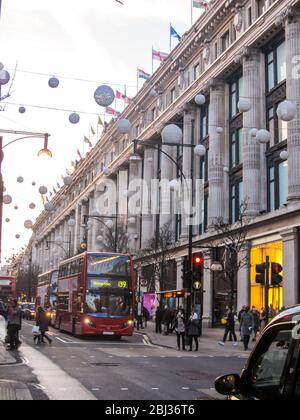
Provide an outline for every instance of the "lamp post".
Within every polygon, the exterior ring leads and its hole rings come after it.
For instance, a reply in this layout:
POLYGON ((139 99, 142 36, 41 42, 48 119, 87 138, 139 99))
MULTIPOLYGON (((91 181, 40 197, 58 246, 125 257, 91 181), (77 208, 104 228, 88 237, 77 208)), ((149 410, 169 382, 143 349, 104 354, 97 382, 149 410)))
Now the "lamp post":
POLYGON ((47 248, 49 248, 49 244, 54 244, 62 249, 65 253, 67 258, 71 258, 71 242, 72 244, 71 237, 71 231, 69 234, 69 241, 57 240, 51 241, 47 241, 46 244, 47 248), (68 251, 64 248, 63 244, 67 244, 68 246, 68 251))
POLYGON ((2 164, 4 157, 4 150, 9 146, 18 142, 22 140, 29 139, 44 139, 44 147, 38 153, 38 157, 46 156, 51 158, 52 154, 48 147, 49 135, 48 133, 38 133, 22 131, 18 131, 10 130, 0 129, 1 134, 8 134, 19 135, 23 136, 16 139, 4 145, 3 144, 3 138, 0 134, 0 263, 1 263, 2 245, 2 228, 3 206, 3 200, 4 188, 2 172, 2 164))
POLYGON ((118 223, 119 217, 118 215, 114 216, 110 216, 102 215, 98 214, 100 215, 88 215, 84 216, 84 222, 86 226, 88 220, 92 219, 96 220, 109 230, 113 237, 113 232, 112 228, 109 228, 105 222, 104 220, 108 220, 115 219, 115 229, 114 248, 114 252, 117 253, 118 249, 118 223))
POLYGON ((192 131, 191 144, 186 144, 182 143, 183 132, 177 125, 170 125, 165 127, 165 133, 162 133, 162 140, 134 140, 134 155, 138 155, 138 146, 146 147, 150 147, 167 156, 173 163, 186 182, 187 177, 180 166, 178 161, 177 161, 160 147, 165 146, 190 148, 191 152, 191 168, 190 175, 192 183, 190 202, 191 207, 188 237, 188 264, 189 270, 187 274, 188 291, 189 293, 187 305, 187 316, 190 317, 192 309, 193 275, 193 225, 190 223, 193 216, 192 212, 193 200, 194 178, 194 162, 195 156, 203 156, 203 150, 197 146, 195 148, 194 127, 194 121, 192 121, 192 131))

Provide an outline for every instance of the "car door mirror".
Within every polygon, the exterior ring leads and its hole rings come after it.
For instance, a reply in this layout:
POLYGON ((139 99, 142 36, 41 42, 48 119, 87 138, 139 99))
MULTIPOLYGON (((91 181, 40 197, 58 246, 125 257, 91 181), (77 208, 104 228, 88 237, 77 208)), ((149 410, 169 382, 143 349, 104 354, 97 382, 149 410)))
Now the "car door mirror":
POLYGON ((217 378, 215 382, 215 388, 218 393, 222 395, 232 396, 239 395, 241 392, 241 379, 239 375, 235 374, 230 374, 232 375, 227 375, 217 378))

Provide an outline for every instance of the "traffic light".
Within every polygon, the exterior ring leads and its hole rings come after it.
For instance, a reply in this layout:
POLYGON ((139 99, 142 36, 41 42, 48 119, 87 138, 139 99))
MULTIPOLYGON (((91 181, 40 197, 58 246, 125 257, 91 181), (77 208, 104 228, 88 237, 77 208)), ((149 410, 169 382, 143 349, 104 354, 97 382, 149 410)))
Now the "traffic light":
POLYGON ((273 286, 277 286, 282 283, 283 279, 282 275, 279 273, 282 273, 283 269, 283 268, 280 264, 276 263, 272 263, 271 266, 271 285, 273 286))
POLYGON ((201 255, 195 255, 193 258, 193 278, 194 282, 202 282, 203 274, 203 261, 204 263, 203 256, 201 255))
POLYGON ((189 262, 187 258, 184 258, 184 260, 182 266, 182 274, 183 286, 184 288, 188 288, 189 287, 188 284, 189 284, 190 272, 189 262))
POLYGON ((256 265, 256 283, 258 284, 265 285, 266 283, 266 263, 262 263, 264 264, 260 264, 256 265))

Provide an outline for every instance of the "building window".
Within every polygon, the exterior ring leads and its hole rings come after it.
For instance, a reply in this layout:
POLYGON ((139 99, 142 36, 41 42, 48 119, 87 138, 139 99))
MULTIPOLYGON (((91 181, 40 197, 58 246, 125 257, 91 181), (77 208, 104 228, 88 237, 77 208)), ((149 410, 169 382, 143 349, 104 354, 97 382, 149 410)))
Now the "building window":
POLYGON ((172 104, 175 100, 176 98, 176 88, 173 88, 170 93, 170 100, 172 104))
POLYGON ((279 143, 283 142, 283 141, 287 140, 288 130, 288 123, 279 119, 277 115, 277 109, 281 102, 280 100, 280 102, 271 106, 267 111, 267 120, 268 130, 270 131, 271 135, 270 147, 272 147, 279 143))
POLYGON ((214 53, 215 61, 218 57, 218 45, 217 41, 214 45, 214 53))
POLYGON ((201 223, 199 227, 199 233, 200 235, 204 234, 207 230, 208 224, 208 194, 205 194, 203 201, 202 199, 202 203, 201 214, 202 212, 201 219, 201 223))
POLYGON ((209 134, 209 106, 207 103, 205 106, 201 107, 200 127, 200 140, 203 141, 206 139, 209 134))
POLYGON ((230 161, 230 165, 231 169, 236 167, 243 163, 243 131, 241 128, 232 133, 231 138, 231 146, 230 161))
POLYGON ((200 75, 200 65, 198 62, 198 64, 194 66, 193 71, 193 77, 194 81, 197 80, 200 75))
POLYGON ((226 51, 229 48, 230 44, 230 37, 229 30, 222 38, 222 53, 226 51))
POLYGON ((265 0, 257 0, 257 7, 258 17, 262 16, 262 15, 265 11, 265 0))
POLYGON ((241 211, 243 204, 243 182, 244 181, 241 180, 237 181, 233 184, 231 186, 230 208, 230 219, 232 224, 237 222, 239 219, 241 212, 241 211))
POLYGON ((248 27, 249 27, 251 26, 253 22, 252 11, 252 7, 249 7, 248 10, 248 27))
POLYGON ((204 181, 204 182, 208 182, 208 161, 209 151, 207 148, 206 155, 203 157, 201 157, 200 162, 200 179, 204 181))
POLYGON ((241 76, 231 83, 230 84, 230 117, 231 119, 235 117, 239 112, 238 107, 238 103, 241 96, 242 98, 243 92, 243 77, 241 76))
POLYGON ((285 42, 282 42, 278 45, 273 47, 271 51, 266 54, 267 73, 267 88, 268 92, 269 92, 286 79, 286 59, 285 42))
POLYGON ((156 117, 156 108, 153 108, 151 111, 151 122, 155 121, 156 117))
POLYGON ((268 168, 268 211, 270 212, 283 207, 287 203, 288 189, 288 169, 287 162, 280 162, 268 168))

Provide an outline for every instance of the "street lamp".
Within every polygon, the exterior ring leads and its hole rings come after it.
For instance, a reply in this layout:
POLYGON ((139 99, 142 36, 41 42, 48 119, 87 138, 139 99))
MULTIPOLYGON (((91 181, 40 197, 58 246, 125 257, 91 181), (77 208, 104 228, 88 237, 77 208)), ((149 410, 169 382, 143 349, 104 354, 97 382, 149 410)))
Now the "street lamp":
POLYGON ((115 219, 115 227, 114 248, 114 252, 117 253, 118 247, 118 223, 119 217, 118 215, 114 216, 110 216, 102 215, 96 210, 94 210, 91 215, 88 215, 84 216, 84 223, 86 227, 88 222, 88 221, 92 219, 96 220, 100 223, 106 228, 107 228, 113 238, 113 220, 111 219, 115 219), (107 220, 106 222, 104 221, 107 220))
POLYGON ((2 164, 4 157, 4 150, 9 146, 18 142, 22 140, 29 139, 37 139, 44 138, 44 145, 43 149, 39 151, 38 156, 41 157, 47 156, 48 157, 52 157, 52 154, 48 147, 49 135, 48 133, 38 133, 22 131, 18 131, 10 130, 0 129, 0 133, 5 134, 21 135, 22 136, 4 145, 3 144, 3 138, 4 137, 0 136, 0 261, 1 263, 2 233, 2 228, 3 206, 3 200, 4 188, 2 172, 2 164))
POLYGON ((62 237, 57 237, 56 240, 52 241, 47 241, 46 243, 46 247, 49 248, 49 244, 53 244, 61 248, 65 253, 67 258, 71 258, 71 233, 70 231, 69 237, 69 241, 64 241, 62 237), (67 244, 68 246, 68 251, 65 249, 64 244, 67 244))
MULTIPOLYGON (((182 129, 175 124, 169 124, 161 131, 161 140, 134 140, 134 152, 133 156, 138 156, 138 146, 145 146, 153 148, 166 156, 173 162, 183 178, 186 180, 186 175, 181 168, 178 161, 177 161, 160 147, 164 146, 190 148, 191 150, 191 166, 190 177, 193 184, 194 182, 194 160, 195 156, 202 157, 206 154, 206 150, 204 146, 200 145, 195 146, 194 127, 194 121, 192 121, 192 133, 191 144, 185 144, 182 142, 183 138, 183 134, 182 129)), ((188 282, 189 300, 187 304, 187 315, 190 316, 192 309, 192 293, 193 287, 192 283, 193 263, 193 226, 190 222, 189 228, 188 241, 188 264, 189 268, 188 277, 188 282)), ((190 201, 191 208, 190 221, 193 216, 192 211, 192 197, 190 201)), ((170 187, 175 187, 175 182, 171 182, 170 187)), ((194 188, 192 184, 192 192, 194 188)))

